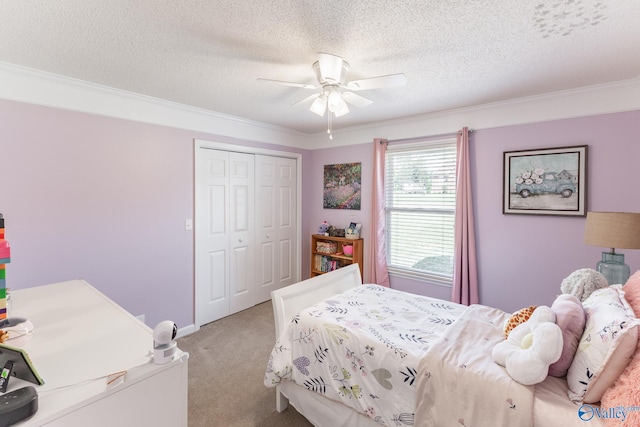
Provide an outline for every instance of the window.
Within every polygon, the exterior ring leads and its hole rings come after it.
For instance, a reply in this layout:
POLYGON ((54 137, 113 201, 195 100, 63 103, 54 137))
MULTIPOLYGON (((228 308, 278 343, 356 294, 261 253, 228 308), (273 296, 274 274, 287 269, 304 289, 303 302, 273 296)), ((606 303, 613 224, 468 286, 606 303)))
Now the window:
POLYGON ((391 145, 387 148, 385 168, 386 234, 387 260, 389 272, 414 278, 423 279, 451 286, 453 278, 454 233, 456 195, 456 140, 451 140, 441 141, 391 145))

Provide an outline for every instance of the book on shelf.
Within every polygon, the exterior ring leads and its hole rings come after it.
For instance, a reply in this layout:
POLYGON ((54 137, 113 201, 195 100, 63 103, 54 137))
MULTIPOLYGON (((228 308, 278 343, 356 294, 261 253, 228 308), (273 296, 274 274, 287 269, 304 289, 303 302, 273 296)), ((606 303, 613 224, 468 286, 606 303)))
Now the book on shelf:
POLYGON ((319 255, 315 255, 314 268, 317 271, 324 272, 328 272, 333 271, 342 267, 339 261, 327 256, 319 255))

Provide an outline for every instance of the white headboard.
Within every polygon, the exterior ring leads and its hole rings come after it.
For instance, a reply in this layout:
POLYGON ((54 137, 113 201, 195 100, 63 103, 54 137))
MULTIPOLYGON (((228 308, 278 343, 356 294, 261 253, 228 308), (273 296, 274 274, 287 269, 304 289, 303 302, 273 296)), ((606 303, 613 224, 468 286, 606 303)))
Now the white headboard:
POLYGON ((274 314, 276 333, 276 340, 280 335, 286 325, 294 315, 306 308, 311 306, 325 299, 362 284, 362 280, 358 264, 356 263, 350 265, 319 276, 316 276, 289 286, 271 292, 274 314))

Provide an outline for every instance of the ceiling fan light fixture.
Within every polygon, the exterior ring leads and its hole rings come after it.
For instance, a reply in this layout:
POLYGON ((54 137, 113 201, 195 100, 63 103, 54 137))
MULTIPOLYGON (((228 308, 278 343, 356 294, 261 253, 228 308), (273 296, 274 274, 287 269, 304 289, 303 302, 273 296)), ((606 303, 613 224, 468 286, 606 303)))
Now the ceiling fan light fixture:
POLYGON ((343 104, 345 103, 341 96, 339 92, 334 90, 329 93, 328 98, 329 109, 334 112, 342 107, 343 104))
POLYGON ((347 102, 342 101, 342 103, 340 107, 334 110, 333 111, 333 112, 336 117, 340 117, 345 115, 349 113, 349 109, 346 103, 347 102))
POLYGON ((323 117, 326 110, 327 104, 326 95, 322 94, 316 98, 312 104, 310 108, 310 111, 320 116, 321 117, 323 117))
POLYGON ((327 103, 329 111, 335 114, 336 117, 340 117, 350 112, 349 111, 347 104, 338 88, 334 87, 330 87, 328 91, 327 99, 327 103))

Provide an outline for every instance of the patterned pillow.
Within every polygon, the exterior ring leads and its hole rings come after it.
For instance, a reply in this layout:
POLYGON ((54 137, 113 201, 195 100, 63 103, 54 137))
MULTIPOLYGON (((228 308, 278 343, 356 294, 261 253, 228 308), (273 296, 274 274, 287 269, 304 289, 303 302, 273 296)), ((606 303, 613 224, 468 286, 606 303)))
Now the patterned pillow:
MULTIPOLYGON (((640 340, 631 361, 624 371, 615 382, 613 386, 609 387, 602 396, 601 403, 602 408, 640 406, 640 387, 637 386, 640 382, 640 340)), ((622 288, 625 293, 625 298, 634 311, 637 317, 640 317, 640 270, 633 274, 622 288)), ((626 425, 640 425, 640 411, 629 411, 627 415, 626 425)), ((618 419, 605 419, 605 424, 619 426, 622 425, 618 419)))
POLYGON ((629 363, 638 341, 638 327, 640 320, 636 319, 634 312, 625 299, 620 285, 614 285, 594 291, 583 303, 586 315, 586 325, 577 350, 567 375, 567 381, 569 388, 568 394, 572 401, 579 403, 594 403, 599 401, 606 389, 611 386, 624 370, 629 363))
POLYGON ((520 309, 512 314, 506 321, 504 327, 504 333, 505 339, 508 338, 509 333, 517 326, 522 323, 526 322, 530 318, 532 313, 538 306, 528 306, 530 307, 520 309))

